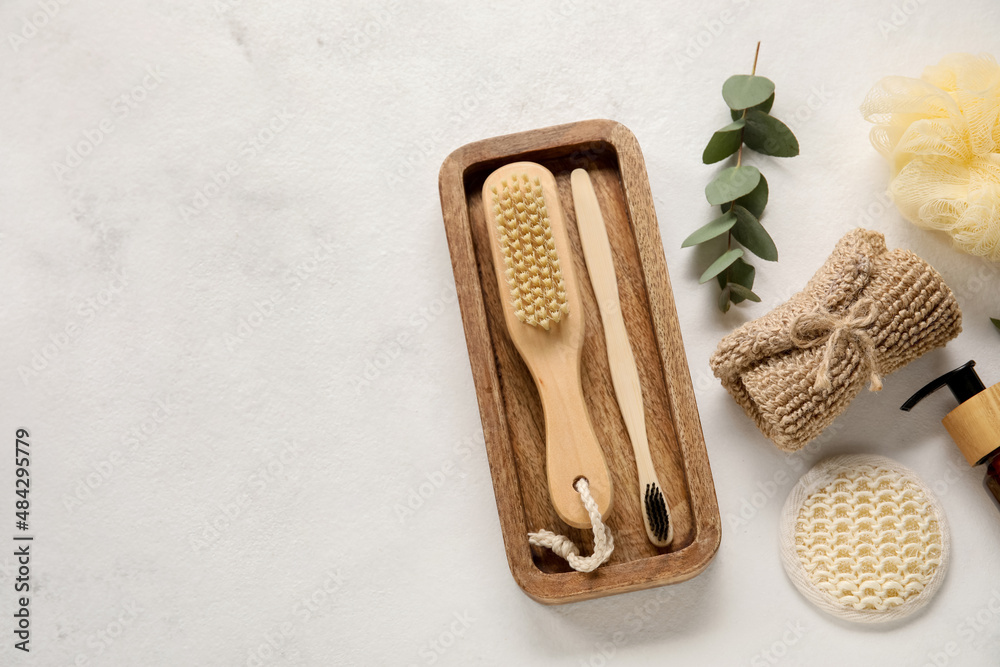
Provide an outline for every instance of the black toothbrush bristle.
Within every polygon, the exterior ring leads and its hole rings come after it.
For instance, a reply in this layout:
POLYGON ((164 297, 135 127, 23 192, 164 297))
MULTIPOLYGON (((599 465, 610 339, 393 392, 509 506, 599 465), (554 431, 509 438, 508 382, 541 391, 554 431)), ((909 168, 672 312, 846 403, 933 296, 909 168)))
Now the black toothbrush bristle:
POLYGON ((669 527, 669 515, 663 495, 657 484, 647 484, 645 489, 644 502, 648 522, 652 532, 658 541, 664 541, 668 537, 669 527))

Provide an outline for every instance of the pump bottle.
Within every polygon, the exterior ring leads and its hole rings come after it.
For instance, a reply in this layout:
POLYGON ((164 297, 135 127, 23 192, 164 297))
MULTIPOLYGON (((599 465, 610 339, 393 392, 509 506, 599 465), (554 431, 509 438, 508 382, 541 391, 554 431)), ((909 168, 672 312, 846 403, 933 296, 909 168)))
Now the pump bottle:
POLYGON ((984 485, 1000 510, 1000 382, 987 389, 974 369, 975 361, 970 361, 962 366, 941 376, 924 386, 902 405, 901 410, 908 411, 924 398, 943 386, 947 385, 960 404, 945 416, 942 423, 971 466, 986 465, 984 485))

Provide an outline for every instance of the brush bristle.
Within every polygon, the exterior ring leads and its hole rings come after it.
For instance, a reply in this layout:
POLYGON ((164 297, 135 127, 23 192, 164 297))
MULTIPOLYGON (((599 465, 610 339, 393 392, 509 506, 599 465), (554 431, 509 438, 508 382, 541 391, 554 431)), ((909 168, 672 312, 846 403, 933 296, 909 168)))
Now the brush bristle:
POLYGON ((506 269, 505 273, 510 290, 511 301, 516 315, 521 322, 547 330, 569 311, 563 278, 550 225, 549 217, 539 179, 530 180, 527 175, 515 175, 492 188, 494 212, 506 269))
POLYGON ((665 500, 661 491, 657 484, 647 484, 644 499, 646 514, 651 531, 658 541, 665 541, 669 534, 669 523, 670 519, 665 500))

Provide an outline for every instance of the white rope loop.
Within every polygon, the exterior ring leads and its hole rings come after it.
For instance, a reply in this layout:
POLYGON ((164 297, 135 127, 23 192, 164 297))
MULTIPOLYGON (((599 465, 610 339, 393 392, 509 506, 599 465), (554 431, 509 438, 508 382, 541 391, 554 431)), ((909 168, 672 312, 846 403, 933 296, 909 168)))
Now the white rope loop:
POLYGON ((581 558, 579 548, 568 538, 543 529, 528 534, 529 544, 550 549, 559 556, 566 560, 573 569, 580 572, 592 572, 610 557, 614 548, 613 536, 603 522, 597 503, 590 494, 589 485, 586 479, 581 477, 574 485, 575 490, 579 493, 584 506, 588 513, 594 534, 594 550, 591 556, 581 558))

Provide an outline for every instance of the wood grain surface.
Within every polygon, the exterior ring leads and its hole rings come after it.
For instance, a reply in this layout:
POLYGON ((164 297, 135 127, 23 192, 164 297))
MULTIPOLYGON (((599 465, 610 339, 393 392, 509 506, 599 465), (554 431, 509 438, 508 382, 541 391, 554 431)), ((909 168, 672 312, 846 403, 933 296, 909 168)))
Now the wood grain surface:
POLYGON ((492 194, 496 188, 503 192, 503 182, 515 175, 539 181, 548 215, 550 233, 557 249, 570 247, 566 218, 559 200, 548 195, 557 191, 556 179, 546 168, 532 162, 516 162, 499 168, 487 178, 481 191, 483 217, 491 222, 484 226, 490 234, 485 246, 492 254, 495 280, 503 297, 500 310, 508 335, 533 378, 544 416, 545 469, 550 502, 561 521, 577 528, 591 528, 591 519, 574 485, 579 477, 587 478, 591 494, 602 516, 609 517, 612 509, 613 482, 587 404, 581 370, 587 318, 583 305, 581 285, 573 261, 559 261, 568 310, 559 322, 546 328, 530 326, 519 320, 512 305, 500 232, 497 225, 492 194))
POLYGON ((622 125, 608 120, 592 120, 480 141, 458 149, 443 162, 439 183, 442 208, 507 556, 515 580, 530 597, 546 604, 569 602, 688 580, 703 570, 717 551, 721 534, 721 521, 643 159, 634 135, 622 125), (529 547, 526 533, 543 527, 567 535, 588 554, 593 542, 590 530, 576 530, 560 521, 548 498, 545 465, 545 424, 535 383, 507 333, 480 191, 486 176, 502 164, 523 160, 539 162, 554 174, 567 223, 574 267, 578 276, 586 322, 582 369, 587 406, 614 482, 614 510, 608 521, 617 545, 611 559, 591 574, 577 573, 550 551, 529 547), (650 451, 675 523, 673 544, 663 550, 647 541, 638 495, 636 461, 613 390, 600 315, 583 257, 570 190, 570 174, 575 167, 588 170, 602 208, 617 271, 622 311, 641 378, 650 451))

